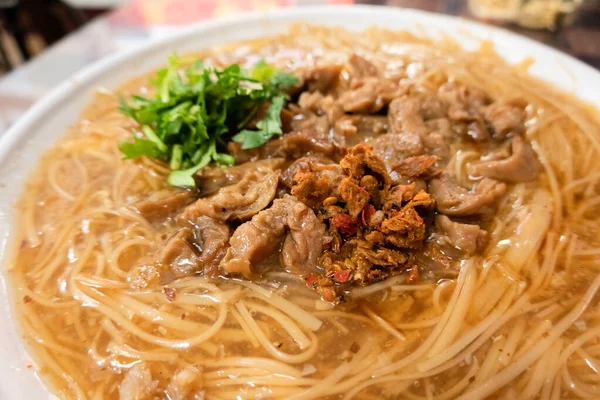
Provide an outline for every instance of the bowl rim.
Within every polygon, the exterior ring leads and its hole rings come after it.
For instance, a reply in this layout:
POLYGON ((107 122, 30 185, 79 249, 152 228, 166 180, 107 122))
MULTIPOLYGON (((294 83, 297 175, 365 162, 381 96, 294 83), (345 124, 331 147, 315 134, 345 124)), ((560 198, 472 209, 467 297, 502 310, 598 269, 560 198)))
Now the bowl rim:
MULTIPOLYGON (((274 9, 269 11, 258 11, 213 19, 196 23, 157 39, 152 39, 138 48, 121 52, 102 58, 85 67, 68 79, 61 82, 35 102, 4 134, 0 134, 0 168, 9 160, 12 152, 18 150, 22 145, 20 141, 28 135, 57 105, 69 103, 69 97, 83 86, 94 84, 104 71, 134 60, 148 53, 197 35, 219 29, 223 30, 247 23, 288 25, 290 17, 310 21, 312 16, 331 15, 336 26, 350 27, 356 23, 346 23, 344 17, 363 17, 372 27, 377 17, 414 19, 416 26, 430 22, 446 26, 448 32, 459 31, 462 27, 475 34, 475 38, 479 43, 485 36, 496 44, 513 45, 522 44, 533 52, 544 54, 571 70, 593 78, 592 86, 600 92, 600 71, 571 56, 544 44, 504 29, 457 17, 406 8, 365 5, 340 6, 326 5, 274 9)), ((8 284, 7 261, 14 256, 12 238, 0 238, 0 249, 6 250, 1 257, 3 267, 0 276, 0 294, 11 294, 0 302, 0 316, 7 318, 6 324, 16 331, 17 344, 0 332, 0 340, 7 340, 0 346, 0 355, 6 352, 5 347, 19 345, 26 352, 21 355, 31 359, 27 348, 20 337, 20 328, 14 316, 14 302, 16 298, 8 284)), ((18 383, 14 383, 6 387, 0 387, 0 393, 19 393, 18 383)), ((14 225, 14 221, 4 219, 0 214, 0 224, 14 225)), ((540 77, 553 85, 555 83, 551 76, 540 77)), ((44 385, 45 392, 52 397, 53 393, 50 388, 44 385)), ((25 399, 30 389, 23 388, 24 397, 18 397, 25 399)), ((600 99, 594 100, 595 106, 600 107, 600 99)), ((34 375, 30 371, 25 370, 21 373, 34 375)), ((16 189, 23 191, 24 184, 16 189)), ((39 381, 39 377, 36 372, 35 378, 39 381)))

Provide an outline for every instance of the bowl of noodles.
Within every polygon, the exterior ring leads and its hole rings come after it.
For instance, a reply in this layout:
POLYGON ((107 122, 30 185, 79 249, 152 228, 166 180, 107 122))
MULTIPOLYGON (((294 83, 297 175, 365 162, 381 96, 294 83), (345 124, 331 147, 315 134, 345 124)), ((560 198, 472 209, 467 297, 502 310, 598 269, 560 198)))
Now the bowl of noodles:
POLYGON ((561 53, 508 32, 457 19, 409 10, 365 7, 319 7, 255 14, 198 25, 180 34, 95 64, 61 85, 38 103, 0 139, 3 275, 0 398, 123 399, 373 399, 596 398, 600 396, 599 247, 600 113, 600 75, 593 69, 561 53))

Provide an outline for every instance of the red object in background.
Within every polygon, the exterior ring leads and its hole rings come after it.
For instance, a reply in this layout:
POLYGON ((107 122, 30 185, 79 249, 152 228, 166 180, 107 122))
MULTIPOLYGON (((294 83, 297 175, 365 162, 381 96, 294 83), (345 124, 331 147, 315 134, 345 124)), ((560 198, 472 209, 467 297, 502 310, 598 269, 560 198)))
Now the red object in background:
MULTIPOLYGON (((113 22, 128 25, 148 26, 153 25, 171 26, 176 25, 185 25, 211 18, 254 11, 266 10, 307 4, 302 0, 132 0, 122 7, 114 11, 109 17, 113 22)), ((338 5, 353 4, 353 0, 322 0, 320 4, 338 5)))
POLYGON ((219 0, 204 0, 200 1, 178 0, 169 0, 165 6, 163 16, 164 16, 166 25, 185 25, 192 22, 211 18, 214 14, 218 3, 224 3, 219 0))

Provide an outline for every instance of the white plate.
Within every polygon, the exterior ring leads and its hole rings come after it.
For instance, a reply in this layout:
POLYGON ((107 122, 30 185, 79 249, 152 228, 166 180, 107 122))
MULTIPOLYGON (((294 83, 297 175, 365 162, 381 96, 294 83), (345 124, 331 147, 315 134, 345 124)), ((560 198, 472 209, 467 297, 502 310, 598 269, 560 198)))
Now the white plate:
MULTIPOLYGON (((378 7, 355 6, 351 7, 322 7, 298 8, 253 14, 212 21, 191 27, 174 36, 150 43, 134 52, 125 53, 96 63, 58 86, 30 109, 0 140, 0 250, 6 267, 14 214, 13 205, 23 189, 26 180, 40 154, 54 141, 61 136, 90 100, 94 89, 100 87, 115 88, 130 78, 163 64, 172 51, 183 53, 229 42, 281 33, 289 23, 302 21, 324 25, 340 25, 352 30, 361 30, 373 25, 396 30, 407 30, 434 36, 446 33, 457 39, 467 48, 475 48, 481 39, 490 39, 495 43, 497 51, 512 63, 532 56, 535 62, 530 70, 533 74, 568 91, 600 108, 600 72, 568 56, 541 44, 506 31, 456 18, 405 9, 378 7)), ((0 278, 2 289, 0 301, 0 399, 43 399, 51 396, 27 365, 32 363, 22 346, 14 321, 4 272, 0 278)))

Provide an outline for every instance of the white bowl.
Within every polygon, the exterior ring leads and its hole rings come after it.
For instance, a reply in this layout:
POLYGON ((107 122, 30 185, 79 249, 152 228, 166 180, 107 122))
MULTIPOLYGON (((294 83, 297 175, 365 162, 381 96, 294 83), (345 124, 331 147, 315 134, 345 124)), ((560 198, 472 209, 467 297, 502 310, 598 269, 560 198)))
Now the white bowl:
MULTIPOLYGON (((43 151, 66 131, 89 101, 96 87, 115 88, 130 78, 163 64, 172 51, 183 53, 229 42, 281 33, 288 24, 301 21, 324 25, 339 25, 351 30, 362 30, 370 26, 423 33, 434 37, 444 33, 451 35, 467 48, 475 48, 482 39, 493 40, 498 52, 511 62, 517 62, 531 56, 535 61, 530 70, 532 74, 576 95, 600 108, 600 73, 577 60, 546 46, 507 31, 456 18, 413 10, 382 7, 355 6, 351 7, 323 7, 297 8, 252 14, 216 20, 190 27, 178 34, 158 41, 151 42, 136 51, 118 55, 95 63, 61 84, 33 106, 0 140, 0 248, 5 268, 8 264, 11 235, 15 213, 13 205, 23 190, 25 182, 43 151)), ((10 290, 4 271, 0 280, 2 287, 0 302, 0 399, 42 399, 51 397, 28 364, 33 364, 22 345, 13 316, 10 290)))

